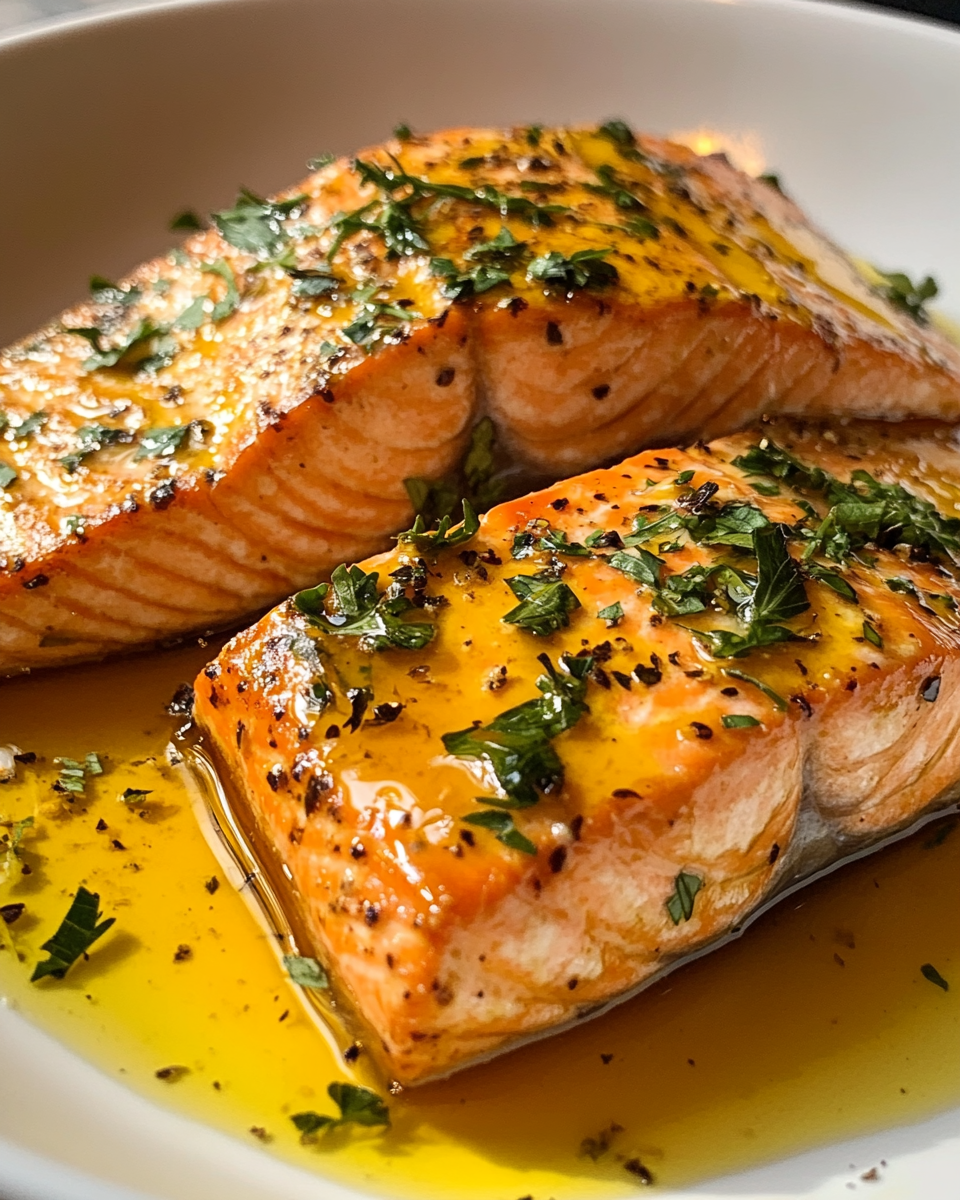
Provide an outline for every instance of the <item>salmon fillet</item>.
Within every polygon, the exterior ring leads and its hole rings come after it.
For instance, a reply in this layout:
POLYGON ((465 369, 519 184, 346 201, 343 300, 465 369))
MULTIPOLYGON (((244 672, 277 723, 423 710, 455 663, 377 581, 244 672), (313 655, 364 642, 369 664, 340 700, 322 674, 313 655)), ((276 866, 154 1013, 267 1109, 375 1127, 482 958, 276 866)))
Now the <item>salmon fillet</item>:
POLYGON ((613 122, 599 129, 456 130, 394 142, 323 167, 274 201, 245 194, 210 227, 116 285, 95 280, 91 299, 0 356, 0 672, 85 659, 235 622, 344 562, 384 548, 387 535, 411 522, 412 504, 442 509, 462 491, 489 502, 500 470, 500 495, 612 460, 652 442, 732 431, 766 412, 955 418, 960 412, 960 352, 865 284, 849 261, 778 191, 735 170, 722 156, 705 157, 613 122))
POLYGON ((326 963, 385 1074, 405 1084, 422 1082, 593 1014, 733 931, 774 896, 830 864, 875 845, 955 800, 960 776, 960 451, 948 427, 857 424, 831 432, 779 422, 692 449, 648 452, 502 505, 451 534, 404 533, 395 548, 294 597, 230 642, 197 680, 194 712, 201 750, 220 776, 234 820, 293 924, 300 952, 326 963))

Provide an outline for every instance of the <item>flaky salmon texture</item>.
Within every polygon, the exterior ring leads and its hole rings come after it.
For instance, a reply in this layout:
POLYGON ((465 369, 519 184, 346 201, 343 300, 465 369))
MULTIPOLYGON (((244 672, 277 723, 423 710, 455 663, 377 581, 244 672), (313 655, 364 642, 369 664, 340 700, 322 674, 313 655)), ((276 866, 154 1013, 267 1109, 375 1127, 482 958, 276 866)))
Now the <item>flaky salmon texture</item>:
POLYGON ((960 414, 960 355, 937 334, 864 283, 850 262, 774 187, 738 172, 721 156, 703 156, 612 122, 597 129, 458 130, 397 141, 321 167, 295 188, 270 201, 247 194, 174 252, 143 266, 118 285, 95 279, 90 299, 0 357, 0 673, 89 658, 236 622, 342 562, 384 549, 389 534, 410 524, 413 505, 441 510, 459 487, 485 503, 496 497, 497 471, 543 480, 602 464, 653 442, 730 432, 769 412, 954 418, 960 414))
POLYGON ((857 424, 826 431, 779 422, 689 450, 657 449, 495 508, 478 523, 402 534, 396 548, 300 593, 229 643, 196 681, 195 713, 203 748, 220 772, 235 818, 298 931, 300 953, 323 961, 359 1020, 362 1041, 390 1079, 416 1084, 588 1016, 736 928, 778 891, 892 835, 954 801, 960 770, 960 451, 949 427, 857 424))

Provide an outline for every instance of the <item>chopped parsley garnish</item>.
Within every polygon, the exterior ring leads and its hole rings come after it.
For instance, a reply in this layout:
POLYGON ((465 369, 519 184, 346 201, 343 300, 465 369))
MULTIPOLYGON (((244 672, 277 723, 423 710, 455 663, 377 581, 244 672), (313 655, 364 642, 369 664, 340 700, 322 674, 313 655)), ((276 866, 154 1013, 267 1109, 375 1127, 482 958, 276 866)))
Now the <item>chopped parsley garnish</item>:
POLYGON ((512 814, 498 809, 490 809, 464 816, 463 821, 490 830, 500 842, 508 847, 531 855, 536 854, 536 845, 516 828, 512 814))
POLYGON ((202 230, 204 227, 204 223, 200 216, 192 209, 185 209, 174 216, 169 223, 169 229, 174 232, 178 231, 195 232, 202 230))
POLYGON ((86 776, 96 776, 104 773, 98 755, 94 752, 89 752, 82 762, 64 757, 54 759, 61 767, 57 783, 59 790, 81 795, 85 791, 86 776))
POLYGON ((152 794, 152 790, 148 789, 144 789, 126 788, 119 798, 121 802, 132 804, 141 802, 148 796, 152 794))
POLYGON ((515 269, 521 265, 527 251, 527 243, 516 239, 508 227, 502 226, 497 235, 492 239, 474 246, 463 255, 466 260, 505 270, 515 269))
POLYGON ((134 305, 141 299, 143 294, 140 288, 136 287, 123 288, 105 277, 98 275, 93 275, 89 281, 89 291, 94 302, 99 304, 126 307, 134 305))
POLYGON ((519 560, 530 556, 537 552, 550 552, 554 554, 576 557, 593 557, 593 552, 591 548, 582 544, 568 541, 565 531, 552 529, 546 520, 540 519, 529 523, 527 530, 516 533, 511 548, 512 557, 519 560))
POLYGON ((621 572, 636 582, 658 589, 660 585, 660 569, 665 565, 663 560, 641 547, 633 551, 617 551, 607 560, 608 565, 621 572))
POLYGON ((549 573, 539 573, 531 576, 515 576, 506 580, 514 596, 522 602, 504 615, 502 619, 505 623, 513 624, 538 636, 548 636, 569 625, 569 614, 582 606, 570 587, 549 573))
POLYGON ((597 614, 598 619, 604 620, 608 623, 608 627, 615 627, 623 619, 624 611, 621 603, 618 601, 599 610, 597 614))
POLYGON ((913 318, 918 324, 925 325, 929 324, 929 316, 926 310, 926 303, 938 296, 939 288, 935 280, 929 275, 915 285, 904 272, 883 272, 878 270, 877 273, 883 281, 877 289, 891 305, 913 318))
POLYGON ((366 573, 356 565, 348 567, 341 564, 332 573, 330 586, 322 584, 298 593, 293 597, 294 605, 325 632, 332 635, 358 637, 363 650, 406 649, 421 649, 433 639, 436 629, 432 623, 405 619, 416 607, 406 596, 401 583, 391 584, 382 595, 377 590, 378 572, 366 573), (328 614, 324 609, 322 601, 332 592, 333 612, 328 614))
POLYGON ((247 189, 242 189, 233 209, 213 213, 213 221, 220 233, 228 243, 235 247, 264 259, 275 259, 283 253, 289 241, 289 236, 284 223, 291 214, 302 207, 308 197, 300 195, 281 201, 264 200, 247 189))
POLYGON ((470 540, 479 531, 479 519, 468 500, 462 500, 463 521, 454 526, 452 518, 448 515, 441 518, 436 529, 428 530, 422 517, 418 514, 411 529, 396 536, 398 542, 436 550, 458 546, 470 540))
POLYGON ((236 309, 240 300, 240 296, 235 276, 232 270, 223 258, 218 258, 214 262, 205 264, 200 268, 204 273, 218 275, 225 283, 225 294, 221 300, 214 302, 210 317, 214 323, 218 323, 230 316, 236 309))
POLYGON ((131 441, 133 436, 129 431, 96 424, 79 427, 76 433, 77 442, 74 451, 59 460, 67 474, 74 474, 87 457, 107 446, 131 441))
POLYGON ((169 336, 169 326, 159 325, 148 318, 143 318, 130 329, 115 346, 104 345, 104 333, 99 327, 65 327, 64 332, 81 337, 88 341, 94 352, 81 364, 84 372, 113 367, 117 367, 133 371, 156 372, 172 362, 178 350, 177 342, 169 336))
POLYGON ((47 960, 37 963, 31 976, 31 983, 47 976, 62 979, 74 962, 90 948, 115 922, 115 917, 99 922, 99 894, 89 892, 84 886, 79 886, 66 916, 53 936, 40 947, 50 955, 47 960))
POLYGON ((35 820, 33 815, 11 822, 9 826, 9 832, 0 844, 4 852, 0 856, 0 882, 6 877, 10 870, 14 861, 20 857, 20 847, 25 831, 34 826, 35 820))
POLYGON ((785 194, 781 179, 778 173, 771 172, 767 172, 761 174, 756 177, 758 181, 763 183, 781 194, 785 194))
POLYGON ((699 877, 690 873, 681 871, 676 877, 674 891, 666 902, 667 910, 674 925, 678 925, 681 921, 689 921, 693 914, 696 896, 703 886, 703 880, 699 877))
POLYGON ((291 980, 300 986, 306 988, 320 990, 329 988, 329 980, 327 974, 319 962, 311 957, 296 955, 283 955, 284 966, 291 980))
POLYGON ((377 298, 382 289, 381 285, 372 283, 354 291, 352 298, 359 306, 357 316, 340 331, 348 340, 369 350, 378 343, 388 340, 412 319, 420 319, 420 314, 410 309, 406 309, 377 298))
POLYGON ((328 1094, 339 1110, 340 1116, 334 1117, 310 1111, 293 1114, 291 1119, 296 1128, 305 1136, 313 1135, 323 1129, 330 1130, 348 1124, 371 1126, 390 1126, 389 1108, 378 1094, 367 1087, 341 1082, 333 1082, 327 1087, 328 1094))
POLYGON ((141 437, 139 446, 134 456, 134 461, 138 462, 148 457, 159 458, 171 458, 181 449, 185 440, 202 440, 204 429, 204 422, 194 421, 184 425, 168 427, 152 427, 144 431, 141 437))
POLYGON ((865 640, 869 642, 878 648, 883 649, 883 641, 881 636, 877 630, 871 625, 869 621, 864 620, 862 624, 862 634, 865 640))
POLYGON ((756 687, 759 691, 772 701, 778 710, 784 711, 788 708, 786 700, 761 680, 740 670, 732 668, 724 668, 724 674, 756 687))
POLYGON ((294 281, 291 290, 291 294, 298 298, 314 299, 334 294, 343 287, 343 281, 328 270, 320 269, 294 269, 288 272, 294 281))
POLYGON ((527 269, 527 274, 530 279, 571 291, 582 289, 601 289, 616 283, 620 277, 616 268, 605 260, 612 249, 581 249, 567 257, 556 251, 551 251, 532 260, 527 269))
POLYGON ((0 461, 0 490, 5 490, 17 480, 18 474, 16 470, 8 464, 0 461))
POLYGON ((498 285, 509 281, 509 273, 499 268, 481 263, 471 269, 461 272, 451 259, 443 257, 431 258, 430 265, 432 273, 442 279, 441 292, 447 299, 463 299, 480 294, 498 285))
POLYGON ((17 425, 7 424, 11 435, 11 440, 16 441, 27 439, 40 430, 49 418, 48 412, 41 410, 28 415, 17 425))
POLYGON ((538 803, 540 792, 555 792, 563 783, 563 765, 550 742, 577 723, 587 709, 585 702, 586 678, 593 665, 593 658, 561 655, 558 670, 546 655, 537 656, 546 672, 537 679, 536 686, 543 695, 503 712, 487 726, 473 727, 443 735, 444 750, 457 757, 481 760, 502 793, 497 797, 483 797, 482 802, 502 808, 524 808, 538 803))
POLYGON ((628 124, 621 119, 612 119, 599 126, 598 133, 612 142, 619 147, 631 148, 635 146, 636 140, 635 134, 628 124))
POLYGON ((747 728, 760 726, 761 722, 751 715, 743 714, 724 714, 721 719, 721 723, 724 728, 747 728))
POLYGON ((850 483, 844 483, 821 468, 810 466, 767 439, 732 462, 748 475, 764 475, 784 480, 792 487, 822 496, 831 507, 814 533, 808 533, 804 557, 809 559, 815 552, 840 563, 870 543, 889 549, 902 544, 960 561, 960 519, 942 516, 933 504, 913 495, 900 485, 881 483, 863 469, 852 471, 850 483))
POLYGON ((490 417, 483 417, 471 430, 469 446, 456 477, 437 480, 428 480, 416 477, 405 479, 404 483, 417 517, 422 519, 424 526, 432 526, 445 517, 450 517, 456 506, 466 499, 472 510, 485 510, 498 501, 503 494, 503 482, 496 474, 496 460, 494 452, 496 429, 490 417))
POLYGON ((823 583, 844 598, 855 604, 859 603, 859 598, 854 588, 843 577, 816 563, 808 562, 805 566, 805 572, 811 578, 823 583))
POLYGON ((307 168, 311 171, 317 171, 327 166, 331 163, 335 161, 335 156, 331 153, 324 153, 307 160, 307 168))

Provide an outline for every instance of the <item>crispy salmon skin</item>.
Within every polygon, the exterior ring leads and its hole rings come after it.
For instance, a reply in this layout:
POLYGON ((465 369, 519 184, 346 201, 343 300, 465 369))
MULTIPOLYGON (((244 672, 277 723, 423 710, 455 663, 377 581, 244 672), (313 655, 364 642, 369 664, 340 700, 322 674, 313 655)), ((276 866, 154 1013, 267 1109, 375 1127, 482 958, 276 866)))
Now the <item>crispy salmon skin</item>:
POLYGON ((204 749, 218 768, 240 824, 300 932, 301 948, 329 966, 367 1031, 364 1039, 389 1076, 408 1084, 434 1077, 590 1014, 728 933, 780 889, 883 839, 950 801, 960 778, 960 458, 951 429, 856 425, 831 433, 779 423, 690 450, 657 449, 495 508, 477 525, 401 535, 396 548, 300 593, 234 639, 196 681, 195 717, 204 749))
POLYGON ((235 622, 336 565, 384 548, 387 536, 411 521, 412 504, 442 509, 457 489, 489 503, 501 468, 542 479, 597 466, 652 442, 731 431, 767 412, 954 418, 960 411, 960 355, 934 331, 888 303, 779 191, 736 170, 721 156, 703 156, 612 122, 597 129, 456 130, 398 141, 322 166, 297 187, 270 201, 248 194, 171 254, 144 265, 118 285, 95 279, 90 299, 0 357, 0 672, 84 659, 235 622))

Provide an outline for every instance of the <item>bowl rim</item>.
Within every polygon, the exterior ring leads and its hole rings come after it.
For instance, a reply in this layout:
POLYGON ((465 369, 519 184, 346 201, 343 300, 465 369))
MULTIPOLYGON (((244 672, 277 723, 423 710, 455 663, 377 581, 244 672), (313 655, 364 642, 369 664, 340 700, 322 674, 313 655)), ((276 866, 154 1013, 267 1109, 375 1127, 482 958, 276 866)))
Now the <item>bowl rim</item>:
MULTIPOLYGON (((39 17, 0 32, 0 72, 8 58, 42 44, 88 34, 95 36, 98 30, 166 18, 188 10, 239 10, 265 7, 271 0, 117 0, 78 11, 39 17)), ((708 4, 790 14, 802 20, 823 21, 870 28, 955 50, 960 70, 960 29, 931 16, 881 8, 858 0, 671 0, 672 4, 694 9, 708 4)), ((29 1149, 0 1135, 0 1187, 7 1189, 2 1200, 155 1200, 155 1194, 115 1183, 29 1149)), ((601 3, 613 6, 643 5, 647 0, 551 0, 572 8, 601 3)), ((947 1111, 919 1123, 946 1134, 958 1113, 947 1111)), ((319 1175, 316 1182, 329 1187, 331 1194, 367 1195, 359 1190, 340 1193, 339 1186, 319 1175)), ((210 1136, 234 1144, 234 1139, 208 1126, 210 1136)), ((710 1194, 710 1180, 695 1186, 694 1192, 710 1194)), ((178 1120, 203 1125, 184 1115, 164 1110, 178 1120)), ((476 6, 489 0, 458 0, 476 6)), ((409 6, 422 0, 406 0, 409 6)), ((788 1157, 803 1157, 809 1151, 788 1157)))

